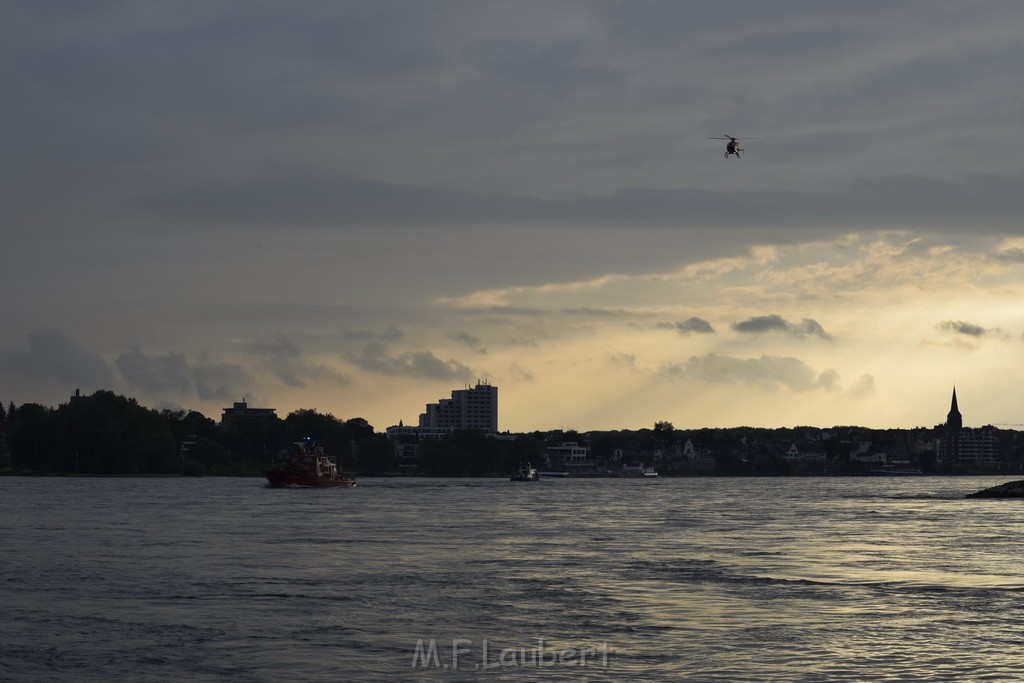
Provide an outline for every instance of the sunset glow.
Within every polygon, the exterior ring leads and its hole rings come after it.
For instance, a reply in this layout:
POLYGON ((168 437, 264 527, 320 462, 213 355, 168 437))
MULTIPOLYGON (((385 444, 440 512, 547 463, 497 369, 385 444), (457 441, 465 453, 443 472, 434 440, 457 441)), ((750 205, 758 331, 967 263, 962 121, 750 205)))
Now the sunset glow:
POLYGON ((1018 4, 990 3, 918 12, 912 2, 880 7, 784 3, 744 11, 683 3, 397 3, 255 13, 245 2, 169 12, 154 7, 53 15, 31 3, 4 10, 8 125, 3 134, 10 201, 2 203, 4 322, 0 335, 0 402, 58 404, 75 390, 113 389, 151 407, 196 409, 213 418, 237 399, 286 412, 304 407, 367 420, 378 429, 415 421, 423 406, 479 379, 499 386, 501 430, 639 428, 667 419, 678 427, 860 424, 877 428, 929 426, 941 421, 950 388, 956 383, 968 425, 1024 422, 1017 361, 1024 348, 1024 255, 1020 101, 1011 87, 1024 61, 1018 4), (748 134, 743 157, 723 159, 721 134, 748 134))

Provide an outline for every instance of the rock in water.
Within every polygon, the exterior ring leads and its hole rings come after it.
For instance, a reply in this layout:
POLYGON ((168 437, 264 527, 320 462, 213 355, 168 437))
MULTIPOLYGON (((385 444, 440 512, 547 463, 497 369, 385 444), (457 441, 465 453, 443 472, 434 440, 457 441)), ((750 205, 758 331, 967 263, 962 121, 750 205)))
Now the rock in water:
POLYGON ((1018 480, 987 488, 973 493, 967 494, 967 498, 1024 498, 1024 480, 1018 480))

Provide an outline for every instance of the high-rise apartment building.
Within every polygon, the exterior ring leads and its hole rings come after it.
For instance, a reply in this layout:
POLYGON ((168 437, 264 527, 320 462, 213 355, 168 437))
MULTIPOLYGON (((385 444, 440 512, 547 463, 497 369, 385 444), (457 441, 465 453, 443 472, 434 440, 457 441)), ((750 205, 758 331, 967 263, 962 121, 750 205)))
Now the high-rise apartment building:
POLYGON ((427 404, 424 412, 419 417, 419 427, 433 429, 478 429, 492 434, 498 432, 498 388, 489 384, 482 384, 478 382, 475 387, 452 391, 450 399, 440 399, 437 403, 427 404))

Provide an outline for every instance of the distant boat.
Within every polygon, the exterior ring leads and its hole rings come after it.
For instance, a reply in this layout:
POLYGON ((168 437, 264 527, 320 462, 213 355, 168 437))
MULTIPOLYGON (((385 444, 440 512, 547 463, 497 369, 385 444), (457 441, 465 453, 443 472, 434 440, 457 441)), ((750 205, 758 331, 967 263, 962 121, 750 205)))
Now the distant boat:
POLYGON ((882 469, 874 469, 870 471, 870 474, 876 476, 919 476, 923 474, 921 470, 917 468, 884 468, 882 469))
POLYGON ((627 465, 622 468, 622 472, 624 476, 645 477, 655 477, 659 476, 656 470, 652 467, 646 467, 642 465, 634 466, 627 465))
POLYGON ((277 488, 291 486, 322 488, 322 487, 355 486, 355 479, 344 476, 339 472, 335 463, 319 448, 307 442, 297 442, 289 454, 285 463, 280 467, 265 472, 269 487, 277 488))
POLYGON ((513 475, 510 478, 511 481, 539 481, 539 472, 529 463, 525 466, 520 466, 519 470, 513 475))
POLYGON ((569 476, 569 472, 565 471, 554 471, 548 470, 546 471, 539 471, 538 474, 541 477, 564 478, 569 476))

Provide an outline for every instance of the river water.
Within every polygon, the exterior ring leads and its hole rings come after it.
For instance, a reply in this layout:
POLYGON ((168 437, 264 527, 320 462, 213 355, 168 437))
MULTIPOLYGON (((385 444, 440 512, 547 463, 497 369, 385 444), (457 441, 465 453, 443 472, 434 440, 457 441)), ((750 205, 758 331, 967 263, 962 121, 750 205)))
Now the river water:
POLYGON ((24 478, 0 477, 0 679, 19 681, 329 681, 472 680, 805 681, 1007 680, 1024 675, 1024 501, 964 500, 964 494, 1009 478, 694 478, 554 480, 523 484, 494 479, 362 479, 353 489, 267 489, 260 480, 243 478, 24 478))

